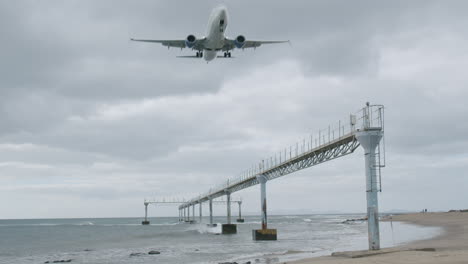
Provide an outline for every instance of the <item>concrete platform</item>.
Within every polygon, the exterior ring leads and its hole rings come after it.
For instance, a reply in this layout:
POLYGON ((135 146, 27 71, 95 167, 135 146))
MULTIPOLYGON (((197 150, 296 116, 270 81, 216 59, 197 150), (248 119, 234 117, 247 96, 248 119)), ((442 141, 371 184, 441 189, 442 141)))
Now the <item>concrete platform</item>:
POLYGON ((252 234, 253 240, 258 241, 273 241, 277 240, 277 230, 275 229, 260 229, 258 230, 252 230, 252 234))
POLYGON ((222 224, 222 234, 236 234, 237 232, 237 225, 235 224, 222 224))
POLYGON ((236 220, 238 223, 244 223, 244 219, 242 218, 240 218, 236 220))
POLYGON ((405 251, 421 251, 432 252, 436 251, 435 248, 384 248, 386 249, 374 250, 350 251, 340 252, 333 252, 331 255, 335 257, 354 258, 359 258, 377 255, 386 254, 405 251))
POLYGON ((142 221, 142 225, 149 225, 150 223, 150 221, 142 221))

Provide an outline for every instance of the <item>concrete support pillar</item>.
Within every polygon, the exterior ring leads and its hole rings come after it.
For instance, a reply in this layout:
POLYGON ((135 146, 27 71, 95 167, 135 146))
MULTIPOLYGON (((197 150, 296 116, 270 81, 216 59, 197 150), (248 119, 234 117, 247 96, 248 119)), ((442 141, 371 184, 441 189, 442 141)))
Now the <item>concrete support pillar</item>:
POLYGON ((192 207, 192 211, 193 221, 195 221, 195 204, 193 204, 192 207))
POLYGON ((202 203, 200 200, 199 207, 199 216, 200 220, 199 220, 201 224, 202 220, 202 203))
POLYGON ((229 192, 227 192, 227 224, 231 224, 231 196, 229 192))
POLYGON ((144 203, 145 207, 145 219, 143 220, 147 221, 147 215, 148 207, 148 203, 144 203))
POLYGON ((267 179, 263 175, 256 178, 260 181, 261 200, 261 207, 262 225, 262 229, 267 229, 267 210, 266 191, 266 185, 267 179))
POLYGON ((214 226, 213 221, 213 202, 211 198, 209 200, 209 226, 214 226))
POLYGON ((187 221, 190 221, 190 205, 188 205, 187 208, 187 221))
POLYGON ((222 234, 236 234, 237 232, 237 225, 235 224, 231 224, 231 194, 230 192, 226 190, 227 200, 227 224, 223 224, 222 227, 222 234))
POLYGON ((144 202, 145 210, 145 217, 143 222, 142 220, 142 225, 149 225, 150 223, 147 218, 148 208, 149 203, 148 202, 144 202))
POLYGON ((376 163, 375 154, 376 149, 384 133, 379 129, 364 128, 364 130, 356 133, 356 137, 359 142, 365 151, 365 162, 366 184, 368 231, 369 250, 380 250, 380 245, 379 221, 378 204, 378 199, 377 174, 378 168, 376 163))
POLYGON ((243 220, 241 212, 242 201, 238 201, 239 216, 238 217, 237 222, 244 222, 244 218, 243 220))
POLYGON ((261 200, 261 205, 262 225, 262 229, 258 230, 253 230, 253 239, 256 240, 277 240, 277 230, 275 229, 268 229, 267 222, 268 224, 267 217, 267 211, 266 190, 266 185, 267 179, 264 175, 260 175, 256 177, 260 184, 261 200))

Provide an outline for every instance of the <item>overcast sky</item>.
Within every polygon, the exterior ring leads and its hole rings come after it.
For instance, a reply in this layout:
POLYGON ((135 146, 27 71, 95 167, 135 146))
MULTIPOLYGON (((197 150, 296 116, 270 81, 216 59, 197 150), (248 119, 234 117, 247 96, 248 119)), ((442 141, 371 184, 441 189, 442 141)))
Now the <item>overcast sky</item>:
MULTIPOLYGON (((345 120, 368 102, 386 105, 386 143, 387 165, 382 174, 383 191, 380 197, 380 209, 437 210, 468 208, 468 88, 468 22, 466 1, 226 1, 230 17, 227 33, 231 38, 241 34, 250 40, 291 40, 292 44, 263 46, 255 50, 233 51, 235 59, 211 61, 176 59, 177 55, 194 55, 190 50, 168 49, 157 44, 129 42, 128 38, 182 39, 191 33, 199 37, 204 35, 209 14, 219 1, 157 1, 25 0, 0 2, 0 218, 107 217, 142 216, 144 198, 190 198, 238 174, 264 158, 341 119, 345 120)), ((361 147, 353 154, 267 183, 268 204, 271 213, 306 213, 327 211, 365 212, 365 180, 363 151, 361 147)), ((234 198, 243 197, 246 212, 256 213, 260 211, 259 186, 233 194, 234 198)), ((176 207, 151 207, 149 215, 177 215, 176 207)), ((225 214, 225 207, 217 205, 215 214, 225 214)))

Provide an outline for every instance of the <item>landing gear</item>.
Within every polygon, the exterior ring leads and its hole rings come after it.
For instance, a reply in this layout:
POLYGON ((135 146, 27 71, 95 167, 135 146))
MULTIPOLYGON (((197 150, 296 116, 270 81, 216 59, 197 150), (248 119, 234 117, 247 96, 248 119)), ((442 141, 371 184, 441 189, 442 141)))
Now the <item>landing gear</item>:
POLYGON ((230 59, 231 55, 231 52, 224 52, 224 56, 225 58, 229 57, 230 59))
POLYGON ((198 52, 197 50, 196 55, 196 57, 203 57, 203 52, 202 51, 198 52))

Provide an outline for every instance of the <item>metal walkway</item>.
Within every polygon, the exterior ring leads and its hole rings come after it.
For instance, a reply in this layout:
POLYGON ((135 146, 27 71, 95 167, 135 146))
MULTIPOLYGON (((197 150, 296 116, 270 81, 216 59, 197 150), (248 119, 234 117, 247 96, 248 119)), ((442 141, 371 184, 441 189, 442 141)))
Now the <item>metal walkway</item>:
POLYGON ((294 156, 286 161, 277 163, 274 160, 270 168, 270 162, 266 166, 264 159, 259 165, 258 169, 254 169, 249 174, 233 180, 229 180, 224 184, 217 187, 204 194, 187 201, 181 208, 220 197, 226 195, 226 193, 232 193, 259 184, 258 177, 261 175, 270 180, 310 167, 354 152, 355 149, 359 147, 359 144, 354 135, 350 133, 332 141, 325 143, 321 146, 296 156, 294 156))
MULTIPOLYGON (((179 206, 179 211, 194 205, 209 201, 211 206, 213 199, 226 195, 228 203, 228 224, 230 224, 230 194, 258 184, 261 185, 262 220, 262 229, 267 229, 266 208, 266 198, 265 183, 270 180, 338 158, 353 153, 361 144, 365 148, 366 164, 367 187, 367 192, 372 194, 372 198, 367 198, 374 201, 375 205, 372 210, 377 211, 377 192, 381 191, 380 168, 385 166, 385 146, 379 143, 384 131, 384 107, 380 105, 371 105, 367 103, 365 107, 360 110, 355 114, 351 114, 347 122, 340 122, 325 129, 295 145, 285 149, 266 159, 261 160, 258 164, 245 171, 238 177, 231 179, 205 193, 193 198, 179 206)), ((370 249, 376 249, 380 247, 379 242, 371 241, 374 246, 370 249)), ((377 233, 378 241, 378 231, 368 229, 370 233, 377 233)), ((376 217, 369 214, 376 213, 368 211, 368 217, 376 217)), ((372 223, 377 222, 377 226, 372 228, 378 228, 378 218, 372 223)))
MULTIPOLYGON (((360 111, 361 115, 358 119, 355 115, 351 115, 347 133, 345 135, 345 128, 348 126, 339 122, 338 129, 330 129, 320 130, 314 141, 318 146, 308 150, 313 142, 309 141, 307 145, 303 144, 300 149, 298 143, 293 151, 292 147, 276 155, 260 162, 258 166, 250 169, 240 177, 228 180, 223 184, 211 189, 206 193, 198 196, 186 202, 180 206, 180 209, 191 205, 200 203, 226 195, 226 193, 232 193, 259 184, 258 176, 265 176, 268 181, 303 169, 308 168, 333 159, 341 157, 354 152, 360 145, 355 135, 360 130, 355 127, 365 127, 365 122, 370 127, 383 130, 383 106, 378 105, 366 107, 360 111), (368 107, 369 116, 365 113, 368 107)), ((311 136, 312 141, 315 138, 311 136)))

